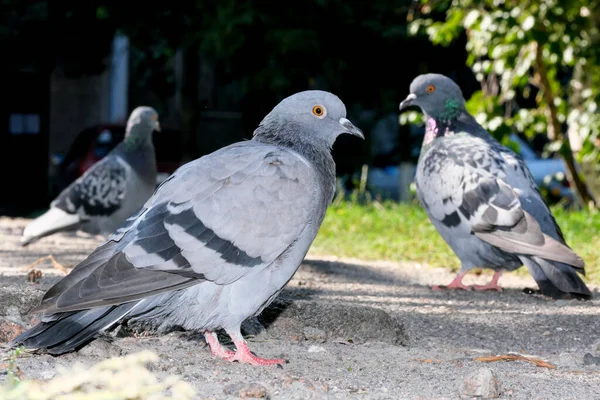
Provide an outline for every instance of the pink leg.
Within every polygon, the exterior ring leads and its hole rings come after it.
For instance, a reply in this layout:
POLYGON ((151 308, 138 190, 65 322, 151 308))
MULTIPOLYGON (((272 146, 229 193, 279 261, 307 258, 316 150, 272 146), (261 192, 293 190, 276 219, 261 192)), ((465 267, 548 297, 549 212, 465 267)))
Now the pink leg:
POLYGON ((223 347, 220 343, 217 336, 215 332, 209 331, 204 331, 204 336, 210 348, 211 353, 214 359, 216 357, 227 359, 234 357, 235 353, 234 352, 223 347))
POLYGON ((253 365, 262 366, 268 366, 285 363, 285 359, 266 359, 258 357, 252 354, 240 332, 239 331, 234 333, 228 332, 232 339, 235 345, 237 350, 231 358, 226 358, 230 361, 237 361, 240 363, 245 363, 253 365))
POLYGON ((452 281, 451 283, 446 286, 441 285, 437 285, 431 286, 432 291, 433 290, 454 289, 460 289, 470 291, 472 288, 469 286, 464 285, 462 282, 463 277, 467 274, 467 271, 460 271, 455 277, 452 281))
POLYGON ((498 290, 496 291, 501 292, 504 290, 498 284, 498 280, 502 275, 503 271, 501 270, 497 270, 494 274, 492 279, 488 284, 484 285, 474 285, 474 289, 478 291, 489 290, 498 290))

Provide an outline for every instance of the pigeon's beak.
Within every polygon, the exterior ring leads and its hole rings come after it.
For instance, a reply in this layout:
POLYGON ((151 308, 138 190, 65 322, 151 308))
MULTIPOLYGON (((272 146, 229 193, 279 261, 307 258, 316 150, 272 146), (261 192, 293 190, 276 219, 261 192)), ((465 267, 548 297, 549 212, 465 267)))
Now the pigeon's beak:
POLYGON ((154 128, 156 131, 161 132, 161 128, 160 124, 158 120, 155 121, 155 126, 154 128))
POLYGON ((399 110, 401 111, 406 108, 414 104, 414 100, 415 101, 417 97, 416 95, 411 93, 401 102, 399 106, 399 110))
POLYGON ((340 118, 339 123, 346 129, 346 133, 348 133, 359 137, 364 140, 365 139, 363 134, 361 130, 353 124, 352 123, 352 122, 345 118, 340 118))

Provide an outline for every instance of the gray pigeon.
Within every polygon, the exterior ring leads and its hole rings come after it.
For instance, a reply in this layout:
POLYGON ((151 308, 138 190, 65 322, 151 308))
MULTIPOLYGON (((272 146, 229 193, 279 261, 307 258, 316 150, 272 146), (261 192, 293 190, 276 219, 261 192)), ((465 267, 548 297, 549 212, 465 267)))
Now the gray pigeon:
MULTIPOLYGON (((124 140, 109 153, 59 194, 52 202, 48 211, 27 225, 22 234, 21 245, 26 246, 44 237, 60 231, 79 230, 93 234, 109 235, 114 231, 151 196, 156 187, 157 168, 152 136, 154 130, 160 131, 157 112, 151 107, 142 106, 134 109, 128 120, 124 140)), ((53 264, 60 269, 59 265, 53 260, 53 264)))
POLYGON ((260 313, 279 293, 297 270, 315 237, 334 195, 336 179, 331 149, 338 135, 348 133, 364 138, 361 131, 347 119, 345 106, 336 95, 321 91, 304 91, 284 99, 261 121, 251 140, 232 144, 184 165, 163 182, 149 200, 83 262, 47 292, 34 312, 42 312, 42 322, 15 338, 12 345, 21 343, 28 348, 45 349, 53 355, 75 350, 100 332, 125 319, 136 320, 149 325, 179 326, 185 329, 202 331, 214 357, 256 365, 270 365, 284 363, 282 359, 266 360, 252 354, 240 332, 241 323, 247 318, 260 313), (234 341, 236 352, 221 347, 215 331, 222 327, 234 341))
POLYGON ((434 226, 461 261, 461 270, 447 288, 472 289, 462 283, 463 276, 475 267, 495 269, 494 277, 488 285, 474 287, 476 290, 501 289, 497 282, 504 270, 513 270, 525 265, 537 283, 542 293, 553 298, 591 298, 591 293, 577 273, 585 274, 583 261, 566 243, 561 230, 543 199, 526 165, 518 155, 495 140, 466 110, 461 88, 448 78, 438 74, 424 74, 414 79, 410 86, 410 94, 400 105, 400 111, 412 105, 418 105, 426 117, 426 129, 415 178, 418 197, 434 226))

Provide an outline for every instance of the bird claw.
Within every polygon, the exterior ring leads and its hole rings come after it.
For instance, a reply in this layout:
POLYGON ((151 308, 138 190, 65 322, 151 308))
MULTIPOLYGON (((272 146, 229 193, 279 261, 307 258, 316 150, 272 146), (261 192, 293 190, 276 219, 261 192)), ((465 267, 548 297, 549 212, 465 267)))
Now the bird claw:
POLYGON ((255 356, 249 349, 245 340, 237 335, 233 336, 230 334, 234 341, 237 351, 235 352, 225 348, 221 345, 216 334, 211 331, 205 331, 204 336, 210 348, 213 358, 218 357, 230 362, 236 361, 242 363, 259 366, 281 365, 285 363, 286 359, 266 359, 255 356))
POLYGON ((238 351, 230 358, 225 358, 226 360, 231 362, 236 361, 240 363, 243 363, 258 366, 264 366, 281 365, 285 363, 285 359, 267 359, 256 356, 249 351, 238 351))
POLYGON ((235 345, 237 350, 235 354, 229 361, 236 361, 242 363, 258 366, 268 366, 277 365, 282 366, 286 362, 285 359, 267 359, 259 357, 253 354, 250 350, 245 340, 232 336, 235 345))

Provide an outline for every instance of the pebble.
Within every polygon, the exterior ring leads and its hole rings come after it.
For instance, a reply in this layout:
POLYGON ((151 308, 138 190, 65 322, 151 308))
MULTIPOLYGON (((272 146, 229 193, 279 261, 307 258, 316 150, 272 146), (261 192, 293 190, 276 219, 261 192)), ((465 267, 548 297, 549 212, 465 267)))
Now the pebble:
POLYGON ((304 336, 306 340, 312 341, 320 343, 324 343, 327 339, 327 335, 325 331, 320 329, 308 326, 303 329, 304 336))
POLYGON ((226 395, 235 396, 242 398, 267 398, 267 389, 263 385, 256 383, 234 383, 236 384, 231 384, 223 388, 223 390, 226 395))
POLYGON ((313 345, 309 347, 308 351, 309 353, 326 352, 326 349, 320 346, 317 346, 313 345))
POLYGON ((583 365, 600 365, 600 357, 596 356, 591 355, 593 354, 587 353, 586 353, 583 358, 583 365))
POLYGON ((499 380, 491 368, 482 368, 468 376, 461 385, 459 392, 459 396, 462 398, 499 398, 501 393, 499 380))

